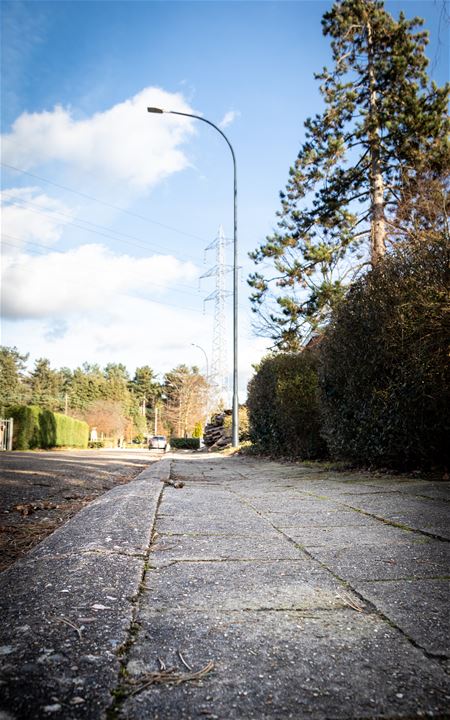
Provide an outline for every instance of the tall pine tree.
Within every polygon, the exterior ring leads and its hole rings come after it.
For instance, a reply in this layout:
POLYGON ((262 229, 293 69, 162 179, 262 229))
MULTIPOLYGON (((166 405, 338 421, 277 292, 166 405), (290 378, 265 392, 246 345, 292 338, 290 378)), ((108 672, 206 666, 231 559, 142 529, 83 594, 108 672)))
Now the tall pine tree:
POLYGON ((449 159, 447 102, 449 87, 439 88, 429 82, 426 72, 428 61, 425 55, 428 34, 420 30, 422 19, 407 20, 402 13, 397 21, 387 12, 381 0, 340 0, 322 17, 323 34, 330 37, 334 66, 332 72, 326 68, 316 76, 326 106, 324 113, 305 121, 306 139, 289 174, 286 191, 281 193, 281 209, 278 213, 277 231, 250 255, 256 263, 272 264, 274 269, 269 279, 257 271, 250 276, 253 310, 259 315, 259 331, 272 337, 280 348, 296 348, 303 330, 320 325, 353 277, 366 265, 378 263, 386 251, 386 240, 400 218, 397 209, 404 196, 420 192, 421 178, 441 179, 448 175, 449 159))

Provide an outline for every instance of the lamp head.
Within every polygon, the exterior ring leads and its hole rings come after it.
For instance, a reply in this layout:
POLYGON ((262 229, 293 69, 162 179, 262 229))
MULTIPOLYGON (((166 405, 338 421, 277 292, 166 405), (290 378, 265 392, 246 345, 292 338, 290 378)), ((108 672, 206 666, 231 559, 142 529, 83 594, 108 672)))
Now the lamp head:
POLYGON ((160 114, 164 113, 164 110, 159 108, 153 107, 148 107, 147 110, 148 112, 153 113, 158 113, 160 114))

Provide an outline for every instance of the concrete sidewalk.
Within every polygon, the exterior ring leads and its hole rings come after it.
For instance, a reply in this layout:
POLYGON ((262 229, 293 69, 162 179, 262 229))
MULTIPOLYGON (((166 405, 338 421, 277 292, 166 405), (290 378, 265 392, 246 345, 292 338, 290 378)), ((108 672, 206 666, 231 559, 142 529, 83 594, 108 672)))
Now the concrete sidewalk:
POLYGON ((449 484, 370 475, 325 473, 300 465, 283 465, 248 459, 193 455, 161 460, 128 485, 116 487, 91 505, 0 576, 0 602, 4 627, 0 643, 2 718, 151 718, 156 720, 302 718, 333 719, 450 717, 450 684, 448 674, 449 527, 448 518, 449 484), (170 479, 185 483, 181 489, 161 482, 170 479))

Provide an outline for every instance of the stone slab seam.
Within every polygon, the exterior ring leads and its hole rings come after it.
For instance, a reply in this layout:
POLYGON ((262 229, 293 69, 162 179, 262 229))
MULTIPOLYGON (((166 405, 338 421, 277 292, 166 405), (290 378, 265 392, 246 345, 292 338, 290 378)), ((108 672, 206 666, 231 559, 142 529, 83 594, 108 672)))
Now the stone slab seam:
POLYGON ((164 460, 169 465, 165 465, 160 474, 159 478, 163 484, 159 492, 150 533, 149 543, 144 556, 144 561, 142 574, 138 590, 134 598, 134 603, 131 622, 128 631, 128 637, 124 644, 117 650, 117 654, 120 658, 120 670, 117 679, 116 687, 112 689, 111 693, 113 697, 111 705, 106 710, 104 716, 105 720, 115 720, 119 715, 122 703, 126 697, 122 677, 126 675, 126 667, 130 650, 137 639, 139 631, 139 625, 137 621, 139 610, 139 602, 142 595, 145 590, 145 585, 147 573, 150 568, 149 563, 150 555, 154 541, 158 511, 162 501, 165 488, 164 480, 171 480, 171 460, 164 460))
MULTIPOLYGON (((426 536, 446 543, 450 542, 450 539, 424 530, 411 527, 405 524, 394 521, 354 506, 335 499, 334 502, 340 505, 344 508, 349 508, 353 511, 374 519, 386 525, 394 527, 413 533, 426 536)), ((315 493, 302 490, 303 493, 310 497, 319 498, 323 497, 315 493)), ((427 500, 432 500, 434 499, 423 496, 427 500)))
MULTIPOLYGON (((269 518, 266 517, 263 513, 253 506, 251 502, 234 491, 229 491, 239 496, 244 503, 254 510, 258 515, 264 519, 279 533, 290 543, 307 555, 312 561, 316 563, 329 573, 341 584, 346 588, 350 589, 370 610, 374 614, 400 633, 412 645, 421 652, 423 653, 426 658, 433 661, 444 662, 448 661, 448 657, 440 654, 429 652, 412 638, 400 627, 379 609, 374 603, 370 601, 348 581, 338 575, 324 563, 315 557, 304 547, 290 537, 281 529, 276 527, 269 518)), ((420 533, 422 531, 415 531, 420 533)))

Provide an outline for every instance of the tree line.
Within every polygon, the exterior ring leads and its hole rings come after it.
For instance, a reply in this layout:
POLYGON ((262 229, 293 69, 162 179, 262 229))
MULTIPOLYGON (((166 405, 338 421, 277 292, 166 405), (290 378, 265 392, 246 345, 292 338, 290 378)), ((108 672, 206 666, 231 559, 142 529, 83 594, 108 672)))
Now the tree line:
POLYGON ((207 381, 196 366, 191 367, 181 364, 165 374, 161 382, 150 365, 137 367, 132 378, 122 363, 109 363, 103 369, 99 365, 86 363, 74 370, 67 368, 54 369, 47 358, 37 359, 32 370, 27 372, 28 355, 22 353, 16 348, 0 346, 0 411, 3 417, 12 406, 36 406, 45 410, 61 413, 86 421, 91 428, 96 427, 98 437, 134 439, 141 439, 154 432, 181 437, 199 434, 205 421, 208 387, 207 381))

